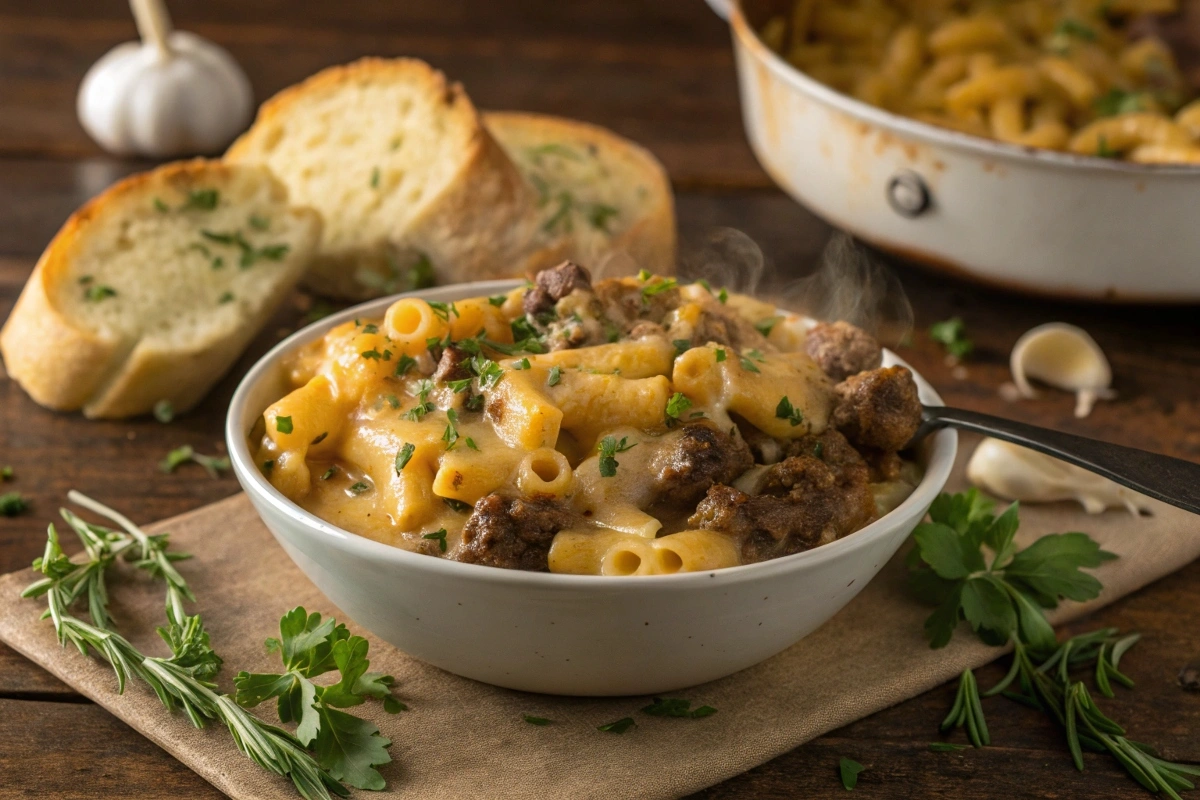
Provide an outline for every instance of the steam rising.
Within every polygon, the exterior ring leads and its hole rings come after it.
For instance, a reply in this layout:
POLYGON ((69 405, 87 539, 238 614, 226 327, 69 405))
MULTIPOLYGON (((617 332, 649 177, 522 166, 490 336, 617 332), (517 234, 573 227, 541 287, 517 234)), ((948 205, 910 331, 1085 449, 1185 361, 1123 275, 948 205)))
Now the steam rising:
POLYGON ((689 281, 706 280, 714 287, 726 287, 730 290, 750 295, 757 295, 767 271, 762 250, 749 236, 738 230, 730 228, 718 228, 711 233, 704 245, 682 256, 679 270, 681 277, 689 281))
POLYGON ((779 303, 821 321, 844 320, 860 327, 874 335, 885 345, 895 345, 911 332, 913 324, 912 308, 898 279, 892 271, 872 257, 866 249, 847 234, 835 233, 822 253, 821 265, 813 274, 790 285, 783 292, 786 299, 779 303))

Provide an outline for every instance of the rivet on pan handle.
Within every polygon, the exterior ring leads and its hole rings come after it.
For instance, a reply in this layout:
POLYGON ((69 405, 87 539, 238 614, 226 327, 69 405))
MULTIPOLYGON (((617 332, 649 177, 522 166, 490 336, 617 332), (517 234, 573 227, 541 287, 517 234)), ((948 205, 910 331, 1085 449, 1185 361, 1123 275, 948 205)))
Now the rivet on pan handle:
POLYGON ((903 170, 895 174, 889 181, 886 190, 887 201, 894 211, 907 218, 916 218, 923 214, 932 207, 932 197, 927 186, 921 176, 910 170, 903 170))

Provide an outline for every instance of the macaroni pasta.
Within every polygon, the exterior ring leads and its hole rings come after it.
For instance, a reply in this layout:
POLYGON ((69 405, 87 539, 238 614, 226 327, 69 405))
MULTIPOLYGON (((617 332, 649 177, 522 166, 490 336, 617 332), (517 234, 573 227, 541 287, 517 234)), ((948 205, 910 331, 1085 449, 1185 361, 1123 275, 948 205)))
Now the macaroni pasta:
POLYGON ((789 14, 771 17, 759 32, 763 41, 798 69, 836 89, 876 106, 939 126, 1015 144, 1148 163, 1200 163, 1200 103, 1185 104, 1189 91, 1169 47, 1154 35, 1135 36, 1132 23, 1135 17, 1176 12, 1177 0, 965 0, 796 0, 789 14))

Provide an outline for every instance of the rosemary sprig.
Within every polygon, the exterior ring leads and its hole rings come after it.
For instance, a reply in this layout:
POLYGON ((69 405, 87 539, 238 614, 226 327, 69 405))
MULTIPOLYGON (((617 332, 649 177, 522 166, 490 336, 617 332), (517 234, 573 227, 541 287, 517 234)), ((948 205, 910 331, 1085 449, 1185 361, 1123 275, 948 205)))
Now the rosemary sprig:
POLYGON ((211 647, 199 615, 187 615, 182 603, 195 597, 172 563, 189 556, 168 552, 168 534, 148 535, 123 515, 73 490, 68 496, 71 501, 114 522, 121 530, 88 523, 68 510, 61 509, 62 518, 78 536, 84 549, 84 559, 73 562, 62 550, 54 524, 49 525, 45 554, 34 561, 34 568, 44 576, 21 592, 24 598, 46 596, 47 610, 61 645, 72 644, 85 656, 93 652, 112 666, 121 694, 132 677, 144 681, 170 712, 180 708, 197 728, 214 719, 229 729, 239 750, 260 766, 290 779, 305 800, 330 800, 330 792, 346 797, 350 792, 323 769, 290 732, 268 724, 238 706, 228 695, 218 694, 212 681, 223 663, 211 647), (146 656, 114 630, 109 612, 105 575, 118 556, 166 583, 166 627, 157 629, 173 654, 167 658, 146 656), (92 623, 85 622, 69 613, 72 605, 85 600, 92 623))

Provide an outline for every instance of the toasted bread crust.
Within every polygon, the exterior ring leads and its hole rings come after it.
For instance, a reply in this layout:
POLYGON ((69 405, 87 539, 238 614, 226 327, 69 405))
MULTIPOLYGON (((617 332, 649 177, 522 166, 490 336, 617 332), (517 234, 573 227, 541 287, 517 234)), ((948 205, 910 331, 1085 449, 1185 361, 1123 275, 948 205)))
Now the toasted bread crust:
MULTIPOLYGON (((640 267, 645 267, 659 274, 672 274, 675 269, 677 239, 673 196, 669 178, 663 165, 645 148, 602 127, 581 121, 542 114, 502 111, 490 111, 483 114, 484 123, 496 139, 507 146, 512 139, 535 139, 546 142, 570 142, 594 144, 610 158, 624 163, 630 170, 639 174, 647 192, 644 209, 633 221, 612 238, 605 252, 581 252, 578 247, 567 247, 567 256, 586 264, 595 264, 596 259, 624 251, 640 267)), ((535 271, 549 265, 545 262, 536 263, 536 259, 526 270, 535 271)))
MULTIPOLYGON (((8 374, 40 405, 59 410, 83 410, 88 417, 123 417, 148 412, 158 400, 169 400, 180 412, 194 406, 232 363, 298 278, 299 269, 290 281, 282 280, 263 309, 228 336, 197 342, 184 353, 177 348, 159 352, 115 334, 89 329, 73 322, 55 300, 70 275, 73 262, 94 226, 109 225, 135 204, 150 204, 159 193, 172 189, 185 193, 191 187, 228 185, 244 168, 209 160, 199 159, 169 164, 119 181, 73 213, 45 249, 0 334, 0 351, 8 374)), ((311 232, 309 250, 320 231, 320 218, 310 209, 292 209, 287 213, 303 220, 311 232)), ((271 202, 286 203, 286 189, 264 172, 271 202)))

